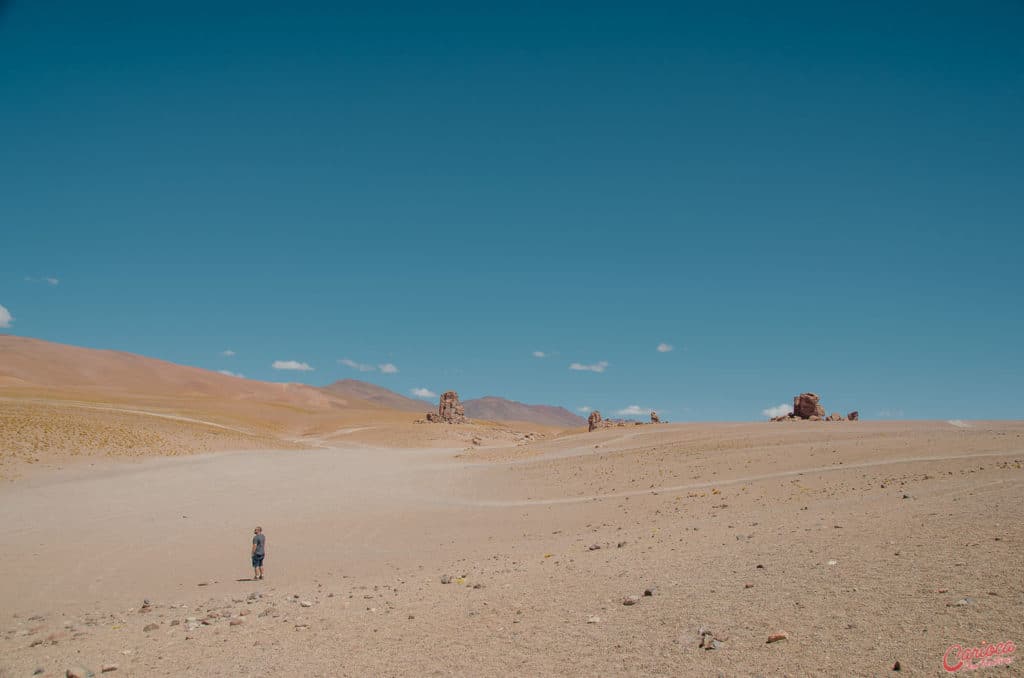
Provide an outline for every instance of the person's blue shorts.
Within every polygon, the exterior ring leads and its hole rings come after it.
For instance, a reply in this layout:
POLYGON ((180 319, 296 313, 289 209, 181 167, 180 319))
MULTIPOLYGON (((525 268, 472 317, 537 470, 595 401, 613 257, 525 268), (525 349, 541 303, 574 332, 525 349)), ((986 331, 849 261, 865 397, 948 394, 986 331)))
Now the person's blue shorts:
POLYGON ((262 567, 264 558, 263 554, 258 555, 254 554, 252 556, 252 566, 255 568, 262 567))

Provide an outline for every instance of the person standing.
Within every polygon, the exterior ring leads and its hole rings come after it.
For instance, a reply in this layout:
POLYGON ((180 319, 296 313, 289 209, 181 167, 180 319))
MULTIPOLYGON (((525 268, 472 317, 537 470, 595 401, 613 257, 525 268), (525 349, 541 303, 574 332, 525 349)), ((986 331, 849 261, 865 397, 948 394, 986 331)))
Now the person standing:
POLYGON ((254 572, 253 580, 263 580, 263 563, 266 553, 266 539, 261 527, 257 526, 254 531, 254 536, 252 542, 251 559, 254 572))

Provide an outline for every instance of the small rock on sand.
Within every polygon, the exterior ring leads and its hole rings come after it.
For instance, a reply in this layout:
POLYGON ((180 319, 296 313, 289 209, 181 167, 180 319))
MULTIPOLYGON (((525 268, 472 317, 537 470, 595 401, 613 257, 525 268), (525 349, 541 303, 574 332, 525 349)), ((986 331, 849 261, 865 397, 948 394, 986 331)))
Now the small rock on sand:
POLYGON ((640 596, 635 595, 626 596, 623 600, 623 605, 630 606, 637 604, 640 600, 640 596))
POLYGON ((788 639, 788 634, 784 631, 778 631, 780 632, 773 633, 769 635, 766 642, 769 643, 773 643, 784 640, 788 639))
POLYGON ((118 670, 118 664, 105 664, 101 666, 101 673, 113 672, 118 670))
POLYGON ((143 629, 144 632, 149 632, 154 631, 159 629, 159 625, 155 623, 151 623, 146 625, 143 629))
POLYGON ((596 616, 590 616, 587 621, 588 624, 594 624, 602 622, 600 617, 595 615, 596 616))
POLYGON ((440 577, 440 582, 443 584, 450 584, 452 579, 450 575, 446 574, 440 577))

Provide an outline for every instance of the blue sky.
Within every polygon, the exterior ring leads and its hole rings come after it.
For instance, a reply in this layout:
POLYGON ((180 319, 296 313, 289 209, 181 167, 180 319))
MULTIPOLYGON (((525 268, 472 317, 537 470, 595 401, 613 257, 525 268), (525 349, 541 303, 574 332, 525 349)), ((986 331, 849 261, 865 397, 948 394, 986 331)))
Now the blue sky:
POLYGON ((867 418, 1019 418, 1024 415, 1021 300, 1024 289, 1024 4, 963 2, 631 3, 613 7, 516 3, 500 9, 470 2, 445 6, 248 3, 0 2, 0 302, 2 331, 79 345, 123 350, 255 378, 324 384, 343 377, 363 378, 407 394, 417 388, 603 410, 657 407, 670 421, 752 419, 804 389, 819 392, 829 410, 859 409, 867 418), (306 363, 311 371, 273 369, 275 361, 306 363))

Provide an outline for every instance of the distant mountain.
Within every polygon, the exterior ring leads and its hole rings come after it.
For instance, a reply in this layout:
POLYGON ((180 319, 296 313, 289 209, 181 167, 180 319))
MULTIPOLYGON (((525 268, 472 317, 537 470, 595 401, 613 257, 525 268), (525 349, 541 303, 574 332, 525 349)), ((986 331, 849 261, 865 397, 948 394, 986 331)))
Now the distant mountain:
MULTIPOLYGON (((586 420, 561 407, 542 405, 530 405, 492 396, 463 401, 466 414, 469 418, 496 421, 517 421, 557 427, 574 428, 586 425, 586 420)), ((410 398, 377 385, 354 379, 343 379, 321 389, 332 395, 374 403, 387 408, 413 412, 424 413, 437 408, 437 402, 410 398)))
POLYGON ((391 409, 424 413, 432 408, 436 409, 436 403, 410 398, 380 386, 355 379, 343 379, 320 389, 333 395, 367 401, 391 409))
POLYGON ((467 416, 476 419, 504 421, 523 421, 543 425, 570 428, 585 426, 586 420, 561 407, 545 405, 530 405, 493 396, 488 396, 482 398, 464 401, 463 403, 467 416))

